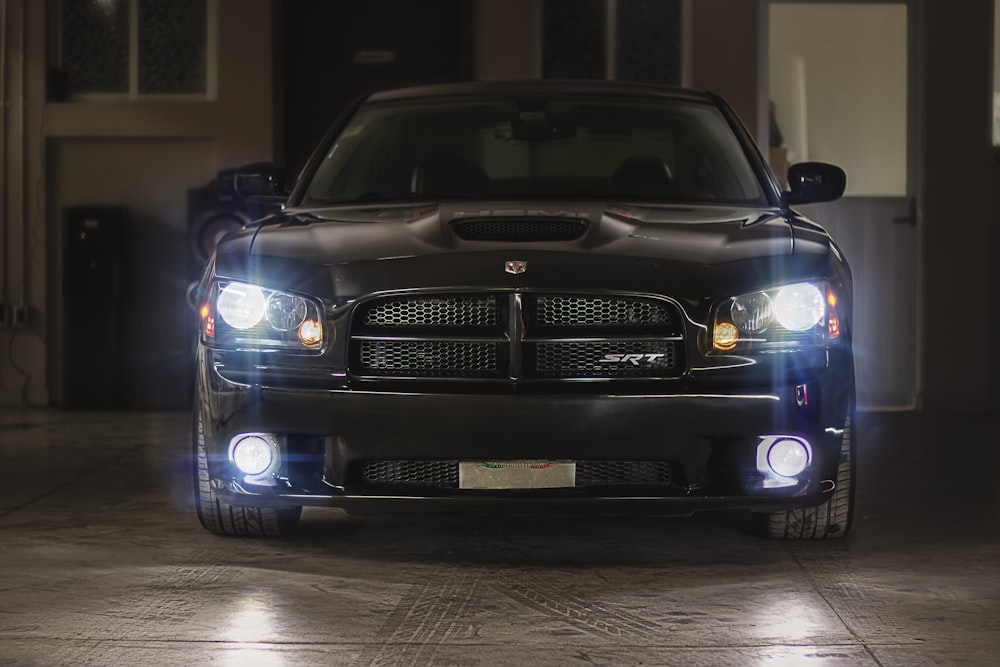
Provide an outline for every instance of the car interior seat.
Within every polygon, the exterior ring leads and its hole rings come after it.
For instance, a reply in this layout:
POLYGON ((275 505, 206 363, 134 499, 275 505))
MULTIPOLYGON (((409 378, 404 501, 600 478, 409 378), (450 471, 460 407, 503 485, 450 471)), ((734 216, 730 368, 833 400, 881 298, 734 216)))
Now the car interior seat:
POLYGON ((611 194, 618 196, 632 196, 648 198, 667 196, 669 192, 671 180, 671 172, 663 159, 655 155, 635 155, 624 159, 615 170, 611 176, 610 185, 611 194))
POLYGON ((488 175, 478 166, 470 165, 460 154, 453 152, 436 152, 425 156, 416 166, 411 177, 411 191, 416 194, 467 198, 485 195, 489 192, 488 175))

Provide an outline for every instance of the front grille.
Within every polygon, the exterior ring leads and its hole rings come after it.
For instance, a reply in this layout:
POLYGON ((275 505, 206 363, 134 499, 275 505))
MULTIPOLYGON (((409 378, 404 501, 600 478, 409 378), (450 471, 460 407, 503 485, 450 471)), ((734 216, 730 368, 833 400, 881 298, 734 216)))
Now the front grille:
MULTIPOLYGON (((599 460, 576 460, 576 487, 656 486, 667 487, 675 485, 674 463, 667 461, 599 460)), ((361 466, 363 484, 424 486, 439 489, 457 489, 459 485, 459 462, 454 460, 374 460, 364 462, 361 466)))
POLYGON ((498 377, 500 373, 496 344, 486 343, 430 341, 360 340, 360 364, 369 373, 382 376, 413 377, 448 377, 457 378, 498 377))
POLYGON ((675 341, 632 341, 626 344, 622 342, 575 342, 550 342, 534 344, 535 366, 538 377, 551 378, 572 376, 577 377, 609 378, 622 377, 645 377, 655 373, 670 373, 676 366, 675 341))
POLYGON ((625 297, 547 296, 543 295, 536 299, 536 315, 537 323, 540 328, 574 327, 615 328, 622 327, 641 328, 653 326, 669 327, 673 321, 671 315, 675 308, 668 303, 625 297))
POLYGON ((475 219, 466 219, 453 223, 453 228, 457 236, 463 240, 517 242, 538 242, 574 240, 583 236, 587 229, 587 222, 579 219, 545 218, 479 218, 475 219))
POLYGON ((372 327, 414 328, 455 327, 474 329, 479 328, 496 327, 498 323, 497 301, 495 295, 478 296, 450 295, 448 296, 417 296, 395 297, 378 301, 369 305, 364 314, 364 325, 372 327))
POLYGON ((624 294, 538 294, 530 292, 493 292, 489 293, 410 293, 379 297, 359 304, 351 320, 349 370, 354 377, 377 379, 465 379, 501 381, 647 379, 680 377, 684 369, 683 320, 679 308, 668 300, 624 294))

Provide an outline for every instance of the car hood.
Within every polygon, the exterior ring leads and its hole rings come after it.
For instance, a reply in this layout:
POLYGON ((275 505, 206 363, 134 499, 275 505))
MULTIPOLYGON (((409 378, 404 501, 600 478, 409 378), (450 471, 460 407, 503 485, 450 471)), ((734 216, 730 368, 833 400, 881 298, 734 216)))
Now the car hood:
POLYGON ((489 252, 494 250, 580 252, 672 260, 702 264, 718 264, 760 257, 786 255, 793 251, 793 233, 788 221, 775 209, 691 206, 687 207, 578 206, 534 204, 514 208, 508 203, 494 205, 477 203, 473 206, 460 205, 315 209, 293 212, 272 224, 264 224, 253 238, 249 253, 259 256, 282 257, 317 264, 336 264, 443 254, 489 252), (462 240, 451 226, 457 221, 486 218, 507 221, 515 219, 578 219, 588 222, 586 233, 572 241, 529 242, 462 240))
POLYGON ((828 273, 832 244, 823 230, 777 209, 691 206, 687 207, 579 206, 533 204, 523 207, 477 203, 474 207, 458 204, 422 206, 294 210, 225 240, 217 250, 216 274, 329 297, 336 303, 345 303, 366 294, 403 289, 598 289, 670 294, 694 302, 713 295, 744 292, 785 281, 819 277, 828 273), (454 229, 455 222, 489 218, 500 220, 586 220, 587 231, 577 240, 533 242, 462 240, 454 229), (509 261, 524 262, 527 270, 514 276, 506 269, 509 261))

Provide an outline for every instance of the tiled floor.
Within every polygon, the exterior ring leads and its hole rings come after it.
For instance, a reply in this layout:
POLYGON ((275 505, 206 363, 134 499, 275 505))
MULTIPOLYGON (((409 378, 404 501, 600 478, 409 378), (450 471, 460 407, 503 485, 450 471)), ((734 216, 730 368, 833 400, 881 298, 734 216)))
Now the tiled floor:
POLYGON ((76 414, 57 411, 0 411, 0 467, 6 474, 0 490, 0 665, 220 664, 225 665, 868 665, 998 665, 1000 648, 1000 418, 987 416, 924 416, 905 413, 864 414, 859 421, 862 447, 858 515, 853 534, 843 541, 798 544, 767 541, 748 535, 741 516, 705 516, 693 519, 417 516, 349 517, 337 511, 307 511, 301 536, 286 542, 213 537, 198 526, 189 494, 188 415, 181 413, 76 414))

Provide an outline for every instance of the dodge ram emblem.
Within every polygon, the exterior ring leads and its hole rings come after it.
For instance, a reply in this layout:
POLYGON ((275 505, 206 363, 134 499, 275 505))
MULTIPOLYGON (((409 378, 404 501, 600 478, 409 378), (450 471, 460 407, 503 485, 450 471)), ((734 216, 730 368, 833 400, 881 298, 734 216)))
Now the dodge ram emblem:
POLYGON ((525 273, 527 266, 527 262, 523 260, 507 260, 504 266, 505 272, 516 275, 525 273))

